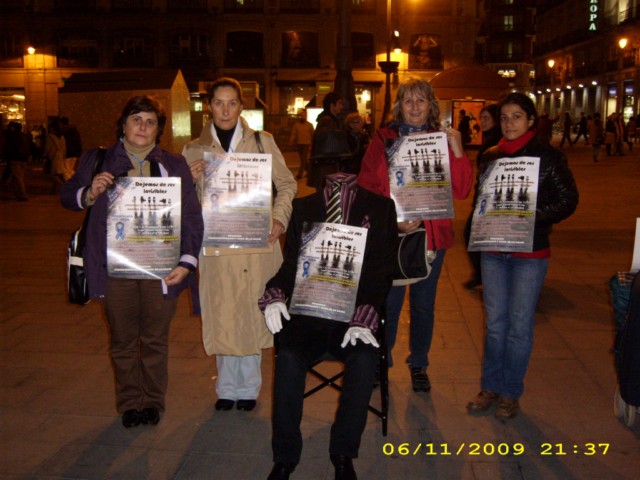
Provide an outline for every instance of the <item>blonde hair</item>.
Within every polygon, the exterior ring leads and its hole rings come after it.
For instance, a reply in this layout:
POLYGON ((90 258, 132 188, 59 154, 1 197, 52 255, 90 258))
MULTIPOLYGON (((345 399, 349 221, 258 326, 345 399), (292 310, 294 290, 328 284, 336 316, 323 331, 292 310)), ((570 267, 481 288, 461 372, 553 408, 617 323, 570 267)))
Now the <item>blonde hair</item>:
POLYGON ((394 119, 403 122, 406 120, 402 117, 401 102, 405 97, 413 95, 421 96, 427 99, 429 103, 429 110, 426 122, 428 128, 434 130, 440 130, 440 111, 438 101, 435 95, 431 84, 421 78, 411 77, 401 83, 398 89, 395 101, 392 108, 392 111, 394 119))

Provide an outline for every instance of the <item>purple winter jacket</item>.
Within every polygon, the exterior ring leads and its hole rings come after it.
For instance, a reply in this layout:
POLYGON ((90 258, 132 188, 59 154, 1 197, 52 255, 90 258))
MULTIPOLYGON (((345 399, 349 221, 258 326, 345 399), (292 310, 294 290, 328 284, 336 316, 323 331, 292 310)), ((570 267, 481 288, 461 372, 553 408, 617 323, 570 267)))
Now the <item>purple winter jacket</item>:
MULTIPOLYGON (((192 175, 184 157, 167 152, 156 146, 148 155, 147 160, 159 163, 162 177, 181 177, 181 229, 180 264, 193 271, 180 284, 168 287, 167 296, 175 297, 192 282, 203 238, 203 221, 201 208, 195 190, 192 175)), ((108 199, 106 194, 102 194, 96 200, 92 208, 86 234, 87 239, 84 254, 84 264, 90 296, 93 300, 103 300, 106 294, 107 278, 107 261, 106 257, 107 243, 106 226, 108 199)), ((80 160, 78 170, 68 182, 61 188, 61 203, 67 209, 77 211, 87 208, 85 201, 87 188, 91 185, 97 150, 92 150, 85 153, 80 160)), ((129 170, 134 168, 121 141, 107 150, 101 171, 108 171, 116 177, 127 176, 129 170)))

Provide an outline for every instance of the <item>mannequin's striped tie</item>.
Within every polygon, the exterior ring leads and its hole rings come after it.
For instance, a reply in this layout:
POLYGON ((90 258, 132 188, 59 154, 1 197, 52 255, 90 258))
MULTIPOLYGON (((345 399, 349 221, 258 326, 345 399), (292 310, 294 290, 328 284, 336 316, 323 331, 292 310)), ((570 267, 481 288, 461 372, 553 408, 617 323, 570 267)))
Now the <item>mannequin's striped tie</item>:
POLYGON ((331 223, 335 223, 342 224, 341 190, 341 183, 335 183, 332 187, 331 193, 327 205, 327 215, 326 222, 331 223))

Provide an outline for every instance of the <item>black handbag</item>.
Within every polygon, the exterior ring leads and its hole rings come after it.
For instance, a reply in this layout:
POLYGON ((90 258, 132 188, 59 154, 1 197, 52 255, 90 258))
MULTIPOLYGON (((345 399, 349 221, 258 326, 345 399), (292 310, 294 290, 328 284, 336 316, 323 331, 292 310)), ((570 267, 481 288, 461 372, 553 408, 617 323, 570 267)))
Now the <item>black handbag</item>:
POLYGON ((431 263, 435 257, 435 252, 427 250, 426 232, 424 228, 419 228, 407 233, 400 233, 399 238, 397 254, 397 270, 394 276, 393 285, 398 286, 409 285, 415 283, 428 277, 431 271, 431 263))
MULTIPOLYGON (((90 299, 87 281, 84 269, 83 253, 86 242, 86 233, 88 222, 92 207, 89 207, 84 217, 83 225, 74 231, 69 242, 67 250, 67 288, 69 301, 74 304, 83 305, 89 303, 90 299)), ((106 149, 101 148, 96 151, 95 164, 93 172, 92 179, 102 167, 106 153, 106 149)))

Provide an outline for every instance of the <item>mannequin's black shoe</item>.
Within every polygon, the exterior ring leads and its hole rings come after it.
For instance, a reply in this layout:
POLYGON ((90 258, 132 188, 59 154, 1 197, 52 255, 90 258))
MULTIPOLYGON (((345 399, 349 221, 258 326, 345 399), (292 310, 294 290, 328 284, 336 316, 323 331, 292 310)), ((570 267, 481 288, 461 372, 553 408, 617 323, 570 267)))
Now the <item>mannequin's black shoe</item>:
POLYGON ((131 428, 139 425, 142 421, 141 414, 137 409, 129 409, 123 413, 122 418, 122 423, 125 428, 131 428))
POLYGON ((431 384, 425 368, 416 367, 414 368, 410 368, 412 385, 413 392, 429 392, 431 389, 431 384))
POLYGON ((227 411, 232 409, 234 405, 235 401, 228 399, 219 399, 215 404, 215 409, 218 410, 227 411))
POLYGON ((256 400, 252 399, 239 399, 236 406, 238 410, 245 411, 250 411, 254 409, 256 405, 256 400))
POLYGON ((141 419, 141 423, 145 425, 149 424, 150 425, 157 425, 160 419, 160 414, 158 409, 151 407, 142 409, 140 413, 141 419))
POLYGON ((330 457, 331 461, 335 468, 335 480, 357 480, 357 476, 353 466, 352 459, 341 455, 335 455, 331 454, 330 457))
POLYGON ((291 472, 295 471, 295 465, 286 463, 276 462, 273 467, 271 472, 267 479, 268 480, 288 480, 291 472))

